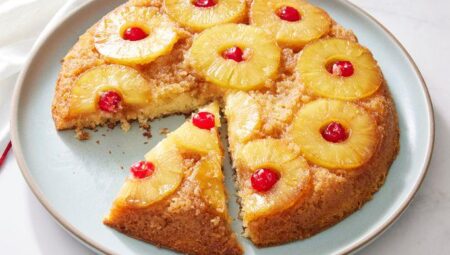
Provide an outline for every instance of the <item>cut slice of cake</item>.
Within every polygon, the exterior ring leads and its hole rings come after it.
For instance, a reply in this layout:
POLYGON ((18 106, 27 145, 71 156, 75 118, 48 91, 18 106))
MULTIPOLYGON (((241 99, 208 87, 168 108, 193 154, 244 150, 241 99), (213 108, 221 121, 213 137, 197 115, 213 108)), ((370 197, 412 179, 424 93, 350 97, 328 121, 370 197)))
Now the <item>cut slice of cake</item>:
POLYGON ((145 161, 138 162, 131 167, 131 176, 126 180, 117 197, 108 216, 104 220, 104 224, 132 237, 160 246, 169 248, 186 254, 242 254, 242 250, 238 243, 236 238, 230 227, 230 218, 227 212, 226 202, 227 198, 224 186, 224 177, 222 171, 223 152, 219 136, 220 118, 219 105, 215 102, 203 108, 179 128, 170 134, 149 152, 145 156, 145 161))

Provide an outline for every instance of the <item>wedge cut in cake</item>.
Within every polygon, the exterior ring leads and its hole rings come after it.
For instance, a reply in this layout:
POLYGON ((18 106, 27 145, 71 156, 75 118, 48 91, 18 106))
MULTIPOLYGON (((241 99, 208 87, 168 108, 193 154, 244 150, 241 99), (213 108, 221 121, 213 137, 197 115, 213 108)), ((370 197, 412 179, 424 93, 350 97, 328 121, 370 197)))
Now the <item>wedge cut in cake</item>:
POLYGON ((219 108, 223 108, 227 122, 228 147, 236 177, 236 185, 244 236, 248 238, 257 246, 271 246, 307 238, 337 223, 363 206, 382 185, 399 150, 399 128, 395 106, 381 69, 371 51, 359 43, 353 32, 342 27, 324 10, 303 0, 130 0, 107 15, 85 33, 65 57, 56 86, 52 109, 53 119, 58 130, 93 128, 99 125, 120 123, 125 130, 130 127, 129 122, 136 120, 142 125, 155 118, 178 113, 190 113, 211 102, 217 102, 201 110, 148 153, 145 159, 131 168, 133 174, 124 184, 105 223, 123 233, 154 244, 190 254, 238 254, 243 253, 229 227, 222 171, 223 151, 217 136, 220 122, 219 108))
POLYGON ((201 109, 188 121, 155 146, 152 150, 145 155, 145 160, 134 164, 131 168, 131 176, 126 180, 119 193, 108 216, 104 220, 105 224, 128 235, 159 246, 165 247, 189 254, 242 254, 242 251, 229 225, 231 220, 227 212, 227 198, 224 186, 224 177, 222 173, 223 153, 219 138, 220 115, 218 103, 213 103, 201 109))

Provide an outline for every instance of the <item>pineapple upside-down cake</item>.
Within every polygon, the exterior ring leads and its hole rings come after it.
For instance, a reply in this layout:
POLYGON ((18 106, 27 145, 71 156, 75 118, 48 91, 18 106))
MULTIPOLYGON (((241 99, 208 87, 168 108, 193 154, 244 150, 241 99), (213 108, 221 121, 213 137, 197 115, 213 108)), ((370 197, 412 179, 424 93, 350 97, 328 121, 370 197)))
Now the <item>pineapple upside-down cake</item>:
POLYGON ((323 10, 303 0, 130 0, 107 15, 85 33, 65 57, 57 83, 52 109, 57 130, 94 128, 99 125, 120 123, 124 131, 130 127, 129 121, 137 120, 143 127, 152 119, 172 114, 197 112, 179 128, 170 134, 146 155, 144 160, 133 165, 131 171, 104 223, 121 232, 142 240, 189 254, 242 254, 241 249, 229 225, 222 171, 223 151, 218 135, 222 108, 228 124, 228 147, 236 174, 236 182, 245 237, 258 246, 276 245, 309 237, 338 222, 362 206, 383 184, 389 169, 399 150, 399 131, 395 107, 379 66, 369 50, 357 42, 355 35, 338 24, 323 10))

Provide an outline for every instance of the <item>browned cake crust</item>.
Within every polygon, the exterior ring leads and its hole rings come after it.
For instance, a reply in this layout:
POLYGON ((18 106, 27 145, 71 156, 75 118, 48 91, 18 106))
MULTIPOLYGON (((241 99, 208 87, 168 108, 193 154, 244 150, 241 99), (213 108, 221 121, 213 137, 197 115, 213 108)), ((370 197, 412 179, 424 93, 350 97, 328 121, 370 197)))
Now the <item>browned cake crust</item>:
POLYGON ((146 208, 140 209, 125 207, 115 204, 111 210, 111 214, 104 219, 104 223, 118 231, 161 247, 167 247, 188 254, 200 254, 198 255, 218 254, 237 255, 243 252, 237 241, 236 237, 229 227, 230 220, 224 215, 219 214, 215 209, 210 207, 201 197, 198 193, 198 187, 187 178, 177 192, 161 201, 146 208))

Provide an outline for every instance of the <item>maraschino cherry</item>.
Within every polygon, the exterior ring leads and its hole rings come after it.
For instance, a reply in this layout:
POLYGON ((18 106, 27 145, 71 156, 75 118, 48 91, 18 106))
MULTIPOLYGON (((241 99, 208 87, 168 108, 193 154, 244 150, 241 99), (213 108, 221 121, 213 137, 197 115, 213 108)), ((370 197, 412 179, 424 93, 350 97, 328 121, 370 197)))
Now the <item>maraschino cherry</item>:
POLYGON ((240 62, 244 60, 243 56, 244 54, 244 53, 242 49, 239 47, 235 46, 225 50, 222 54, 223 58, 228 59, 235 60, 233 61, 240 62))
POLYGON ((334 63, 333 63, 329 71, 331 73, 334 75, 344 77, 349 77, 353 75, 354 73, 354 68, 351 62, 349 61, 338 61, 334 63))
POLYGON ((264 192, 269 190, 276 184, 280 177, 278 173, 275 171, 271 169, 267 168, 262 168, 257 170, 252 174, 251 179, 252 188, 259 192, 264 192))
POLYGON ((215 6, 217 4, 216 1, 212 0, 196 0, 193 2, 194 6, 202 8, 206 8, 215 6))
POLYGON ((130 27, 125 30, 123 35, 123 39, 131 41, 138 41, 146 38, 148 35, 144 30, 138 27, 130 27))
POLYGON ((348 134, 344 126, 341 124, 337 122, 330 122, 322 131, 322 137, 329 142, 336 143, 342 142, 346 140, 348 138, 348 134))
POLYGON ((194 115, 192 119, 192 123, 197 127, 201 129, 211 130, 214 126, 215 128, 215 118, 214 114, 207 112, 198 112, 198 113, 194 115))
POLYGON ((115 113, 121 110, 122 108, 121 103, 122 99, 121 97, 117 92, 113 91, 108 91, 101 94, 98 105, 101 110, 107 112, 111 113, 115 113))
POLYGON ((131 166, 130 171, 133 175, 135 178, 142 179, 152 175, 155 170, 155 167, 153 163, 146 161, 141 161, 136 163, 131 166))
POLYGON ((279 8, 276 13, 279 18, 283 20, 291 22, 295 22, 301 20, 301 16, 298 10, 292 7, 288 6, 284 6, 280 8, 279 8))

